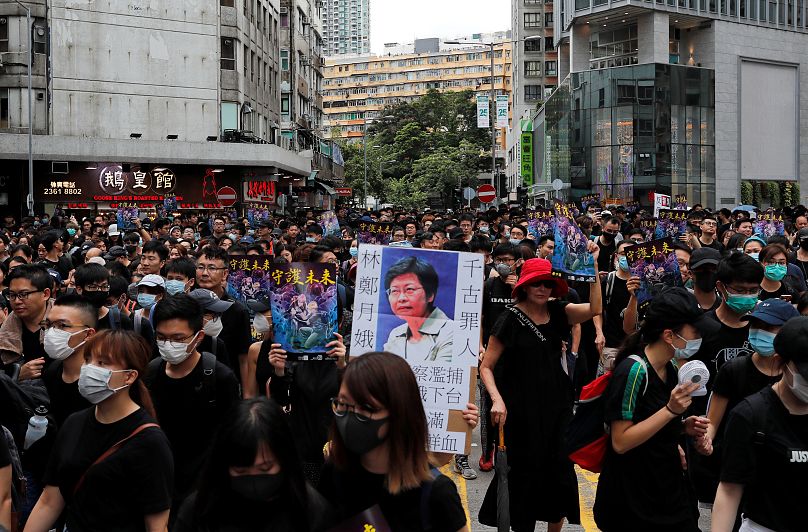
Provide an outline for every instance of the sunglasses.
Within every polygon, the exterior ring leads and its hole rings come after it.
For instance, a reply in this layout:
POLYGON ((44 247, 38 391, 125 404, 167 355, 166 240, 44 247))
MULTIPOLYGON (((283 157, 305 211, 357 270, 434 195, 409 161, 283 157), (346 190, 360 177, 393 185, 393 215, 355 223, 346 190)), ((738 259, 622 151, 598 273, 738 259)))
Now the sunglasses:
POLYGON ((554 289, 556 285, 555 281, 551 280, 543 280, 532 283, 531 283, 527 286, 536 287, 542 287, 550 289, 554 289))

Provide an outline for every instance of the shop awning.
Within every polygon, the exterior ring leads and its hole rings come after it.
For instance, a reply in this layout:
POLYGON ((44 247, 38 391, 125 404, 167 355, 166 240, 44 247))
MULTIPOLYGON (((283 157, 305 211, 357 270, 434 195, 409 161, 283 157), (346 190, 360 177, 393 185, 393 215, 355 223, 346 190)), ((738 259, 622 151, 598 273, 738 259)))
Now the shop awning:
POLYGON ((315 186, 325 192, 332 196, 336 196, 337 192, 334 188, 320 180, 315 180, 315 186))

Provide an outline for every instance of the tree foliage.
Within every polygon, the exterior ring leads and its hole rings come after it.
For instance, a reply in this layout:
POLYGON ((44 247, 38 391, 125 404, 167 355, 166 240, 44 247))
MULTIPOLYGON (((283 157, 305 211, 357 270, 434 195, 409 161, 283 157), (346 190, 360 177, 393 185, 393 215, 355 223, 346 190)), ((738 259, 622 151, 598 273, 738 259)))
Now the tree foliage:
MULTIPOLYGON (((385 108, 381 113, 382 118, 368 126, 367 153, 368 194, 387 202, 409 208, 425 207, 430 197, 440 197, 445 205, 450 205, 459 182, 464 186, 476 186, 476 173, 490 167, 490 130, 476 127, 476 107, 472 91, 445 93, 432 90, 420 99, 385 108)), ((344 146, 346 181, 361 195, 364 183, 365 167, 364 146, 360 143, 344 146)))

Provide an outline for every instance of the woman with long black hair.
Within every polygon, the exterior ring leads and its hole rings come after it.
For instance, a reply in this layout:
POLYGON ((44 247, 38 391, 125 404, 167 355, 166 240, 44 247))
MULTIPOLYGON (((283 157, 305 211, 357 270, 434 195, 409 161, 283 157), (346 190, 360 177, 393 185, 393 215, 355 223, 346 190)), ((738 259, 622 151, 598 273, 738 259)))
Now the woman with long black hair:
POLYGON ((198 491, 187 499, 181 509, 173 532, 197 531, 222 532, 305 532, 322 530, 329 525, 331 514, 326 502, 306 481, 294 438, 280 407, 271 399, 260 397, 237 404, 215 438, 208 463, 202 473, 198 491))
POLYGON ((692 416, 684 420, 683 416, 691 404, 691 395, 700 385, 696 383, 679 384, 677 359, 688 359, 700 349, 701 337, 718 332, 719 324, 715 321, 705 317, 694 296, 683 288, 670 288, 655 296, 648 309, 641 329, 628 337, 617 357, 611 380, 605 394, 606 422, 609 426, 610 437, 598 485, 594 509, 596 524, 604 532, 636 532, 652 530, 656 532, 698 532, 698 510, 695 497, 689 489, 679 444, 683 428, 691 436, 704 438, 710 419, 692 416))

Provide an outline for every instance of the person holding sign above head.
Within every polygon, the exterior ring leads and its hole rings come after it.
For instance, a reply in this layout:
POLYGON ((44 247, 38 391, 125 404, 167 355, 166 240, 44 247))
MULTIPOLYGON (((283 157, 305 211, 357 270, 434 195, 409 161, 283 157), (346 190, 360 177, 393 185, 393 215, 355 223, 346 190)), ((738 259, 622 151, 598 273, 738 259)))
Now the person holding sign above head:
POLYGON ((468 531, 464 510, 454 482, 431 467, 427 450, 427 421, 416 378, 407 362, 399 356, 384 352, 371 352, 352 359, 344 374, 338 395, 332 399, 334 423, 332 428, 328 456, 319 487, 320 493, 334 505, 340 519, 345 522, 344 531, 356 520, 380 530, 434 531, 468 531))
POLYGON ((402 259, 388 269, 385 276, 385 288, 392 313, 406 322, 391 331, 384 347, 385 351, 401 353, 406 360, 451 363, 453 350, 453 333, 452 322, 445 313, 434 304, 438 289, 439 278, 435 268, 424 260, 411 255, 402 259))
MULTIPOLYGON (((561 299, 568 291, 567 282, 552 273, 551 263, 544 259, 529 259, 523 264, 519 280, 511 292, 516 304, 508 307, 493 327, 480 369, 483 381, 492 400, 491 415, 493 424, 504 424, 504 434, 511 471, 508 478, 512 529, 518 532, 533 530, 537 521, 547 521, 551 532, 560 531, 565 518, 571 523, 580 523, 576 475, 572 463, 566 455, 563 441, 572 412, 574 396, 573 383, 562 367, 563 342, 570 334, 571 326, 590 319, 602 312, 601 288, 597 269, 599 248, 595 242, 589 242, 588 247, 595 264, 595 283, 590 292, 590 303, 569 304, 561 299)), ((496 522, 496 480, 489 488, 480 511, 480 522, 491 525, 496 522)))
POLYGON ((605 414, 610 436, 602 466, 594 507, 594 514, 597 525, 604 532, 621 531, 698 532, 698 509, 690 494, 679 443, 683 429, 693 437, 704 436, 709 419, 692 416, 683 421, 683 417, 691 402, 691 395, 701 386, 696 382, 679 383, 677 359, 691 358, 699 349, 702 337, 717 333, 719 325, 704 315, 694 297, 685 288, 666 288, 654 297, 647 309, 641 328, 627 339, 618 355, 613 373, 605 393, 605 414))

